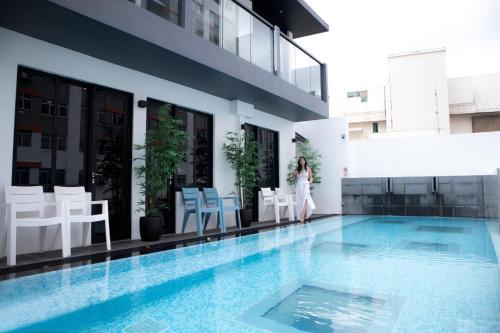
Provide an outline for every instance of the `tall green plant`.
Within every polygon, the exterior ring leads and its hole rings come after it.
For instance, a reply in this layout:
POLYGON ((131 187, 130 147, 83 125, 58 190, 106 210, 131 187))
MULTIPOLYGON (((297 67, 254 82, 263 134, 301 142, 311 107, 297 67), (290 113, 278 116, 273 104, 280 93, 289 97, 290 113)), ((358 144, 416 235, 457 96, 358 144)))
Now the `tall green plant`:
MULTIPOLYGON (((292 186, 296 181, 295 177, 294 172, 297 166, 297 162, 300 156, 303 156, 307 159, 308 165, 313 171, 313 183, 321 183, 320 171, 321 167, 321 154, 316 150, 311 147, 309 141, 297 143, 296 151, 297 155, 289 162, 288 167, 288 172, 287 183, 292 186)), ((310 187, 313 189, 313 186, 310 187)))
POLYGON ((167 104, 159 108, 158 113, 159 119, 158 123, 146 132, 146 136, 145 143, 141 145, 134 145, 134 149, 143 152, 141 156, 134 159, 142 161, 141 165, 135 168, 135 173, 139 181, 140 192, 143 198, 138 201, 138 211, 144 211, 146 216, 155 216, 159 214, 159 209, 162 207, 158 200, 161 196, 165 197, 168 178, 172 176, 178 171, 186 156, 187 146, 187 134, 185 130, 181 128, 181 121, 174 119, 171 115, 171 106, 167 104))
POLYGON ((253 190, 256 184, 258 177, 258 169, 259 165, 258 152, 258 144, 250 133, 243 133, 239 134, 234 132, 227 132, 223 146, 226 157, 231 167, 235 173, 235 186, 243 208, 249 208, 251 205, 253 194, 253 190))

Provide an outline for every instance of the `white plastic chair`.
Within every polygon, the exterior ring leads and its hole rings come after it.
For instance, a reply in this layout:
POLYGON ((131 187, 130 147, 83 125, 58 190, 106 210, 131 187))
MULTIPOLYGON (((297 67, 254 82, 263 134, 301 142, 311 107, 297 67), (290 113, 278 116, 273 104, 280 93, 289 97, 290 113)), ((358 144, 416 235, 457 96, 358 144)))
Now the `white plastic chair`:
MULTIPOLYGON (((278 207, 278 215, 279 215, 279 208, 281 207, 285 207, 287 208, 288 216, 289 221, 293 221, 295 218, 293 200, 293 196, 290 194, 285 193, 281 188, 275 188, 275 194, 276 192, 275 199, 278 207)), ((278 216, 277 221, 279 220, 279 216, 278 216)))
POLYGON ((81 186, 79 187, 66 187, 54 186, 55 198, 57 202, 66 202, 67 233, 70 240, 71 238, 71 223, 83 223, 82 238, 82 244, 84 244, 90 230, 90 224, 97 222, 104 221, 105 227, 106 245, 107 251, 111 250, 109 219, 108 204, 107 200, 95 201, 89 201, 85 192, 85 188, 81 186), (102 209, 101 213, 92 215, 92 205, 101 205, 102 209))
POLYGON ((278 188, 276 188, 276 193, 273 193, 270 188, 261 188, 262 196, 263 194, 263 198, 264 210, 266 206, 274 206, 274 212, 276 223, 280 223, 280 208, 285 206, 288 210, 288 217, 290 221, 294 219, 293 207, 290 206, 289 197, 278 188))
POLYGON ((46 235, 47 226, 54 225, 58 225, 61 233, 63 258, 70 255, 70 243, 67 237, 65 214, 65 202, 44 202, 44 197, 43 188, 39 186, 19 187, 21 186, 5 186, 5 193, 7 232, 7 265, 16 265, 17 228, 24 227, 37 227, 41 228, 39 237, 40 241, 40 252, 43 252, 46 235), (55 206, 56 207, 54 216, 48 217, 46 210, 47 206, 55 206), (19 212, 22 216, 17 216, 19 212))

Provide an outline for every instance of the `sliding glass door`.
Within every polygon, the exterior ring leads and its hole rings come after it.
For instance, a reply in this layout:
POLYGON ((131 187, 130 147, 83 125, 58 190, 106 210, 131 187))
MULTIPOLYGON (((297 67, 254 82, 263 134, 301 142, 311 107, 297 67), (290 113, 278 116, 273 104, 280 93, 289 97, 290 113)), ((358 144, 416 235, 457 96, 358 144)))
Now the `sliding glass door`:
MULTIPOLYGON (((130 203, 131 147, 130 137, 131 103, 132 98, 130 94, 69 79, 21 67, 18 74, 12 185, 42 185, 45 191, 52 192, 55 185, 68 186, 85 186, 86 191, 92 192, 94 200, 107 199, 109 203, 112 239, 130 239, 130 203)), ((104 241, 103 226, 97 224, 92 237, 94 242, 104 241)))
POLYGON ((148 99, 147 103, 148 107, 147 128, 153 128, 158 122, 158 109, 165 104, 170 106, 173 117, 181 121, 181 125, 187 132, 188 136, 187 151, 186 158, 183 162, 178 173, 173 176, 166 185, 166 198, 158 198, 164 200, 165 206, 162 216, 164 220, 163 233, 175 233, 175 195, 176 191, 180 191, 182 187, 196 187, 200 188, 213 186, 213 119, 212 115, 196 111, 164 102, 152 99, 148 99))

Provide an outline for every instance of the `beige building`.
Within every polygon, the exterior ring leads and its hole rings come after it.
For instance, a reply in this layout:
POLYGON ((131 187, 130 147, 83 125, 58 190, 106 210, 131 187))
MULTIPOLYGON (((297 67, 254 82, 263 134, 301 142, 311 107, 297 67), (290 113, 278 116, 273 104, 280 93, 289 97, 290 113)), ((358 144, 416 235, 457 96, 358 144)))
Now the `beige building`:
POLYGON ((388 59, 389 74, 385 85, 376 87, 367 87, 363 89, 346 91, 343 112, 348 119, 350 140, 388 137, 423 136, 496 131, 500 131, 500 73, 487 74, 468 77, 454 78, 446 78, 445 48, 432 50, 390 55, 388 59))

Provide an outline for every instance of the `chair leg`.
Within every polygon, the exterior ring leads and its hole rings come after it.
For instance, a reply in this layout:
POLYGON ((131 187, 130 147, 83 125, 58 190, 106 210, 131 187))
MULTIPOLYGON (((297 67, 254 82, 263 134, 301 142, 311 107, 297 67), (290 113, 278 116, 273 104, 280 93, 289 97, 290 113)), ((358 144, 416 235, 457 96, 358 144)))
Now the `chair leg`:
POLYGON ((186 232, 185 231, 186 226, 189 218, 189 214, 188 212, 184 212, 183 223, 182 229, 182 233, 186 232))
MULTIPOLYGON (((88 238, 88 236, 90 229, 91 224, 89 223, 82 223, 82 246, 85 246, 86 242, 88 238)), ((71 223, 68 223, 68 229, 72 230, 71 229, 71 223)), ((69 234, 71 234, 70 231, 69 234)))
POLYGON ((274 206, 275 215, 275 219, 276 223, 280 223, 280 217, 279 206, 277 200, 278 199, 275 199, 274 206))
POLYGON ((105 229, 106 243, 106 247, 107 251, 110 251, 111 249, 110 230, 109 223, 109 217, 107 217, 104 222, 105 224, 105 229))
POLYGON ((203 230, 206 230, 209 220, 211 216, 211 213, 202 213, 202 218, 204 227, 203 230))
POLYGON ((16 265, 16 240, 17 228, 14 223, 14 222, 10 221, 10 222, 7 228, 8 228, 7 241, 7 265, 16 265))
POLYGON ((195 214, 195 217, 197 229, 197 235, 199 236, 203 236, 202 220, 202 216, 200 211, 198 209, 195 214))
POLYGON ((220 229, 222 233, 225 233, 226 231, 225 221, 224 214, 224 210, 223 212, 222 210, 218 212, 220 219, 220 229))
POLYGON ((44 251, 47 231, 47 226, 42 226, 40 227, 39 240, 39 252, 41 253, 44 251))
POLYGON ((71 255, 71 251, 70 244, 68 238, 68 234, 67 227, 64 222, 64 224, 59 224, 59 227, 61 230, 62 249, 63 257, 67 257, 71 255))

